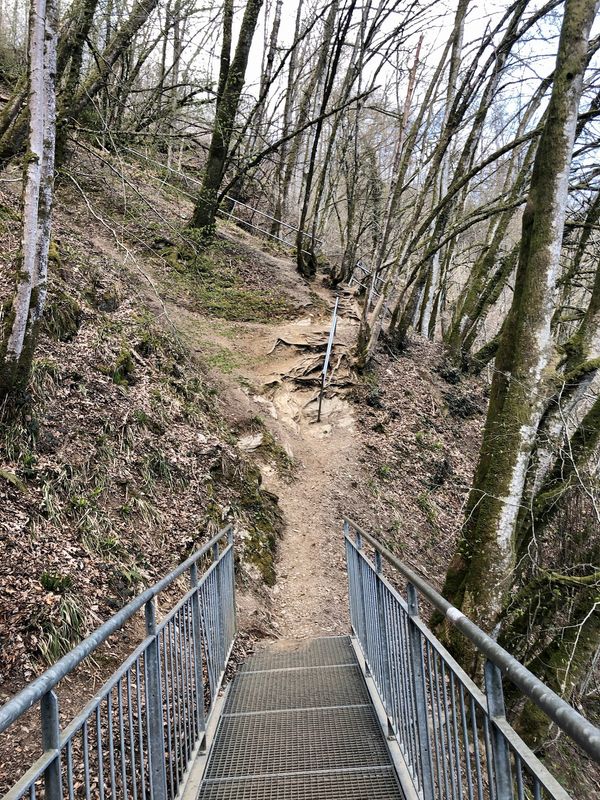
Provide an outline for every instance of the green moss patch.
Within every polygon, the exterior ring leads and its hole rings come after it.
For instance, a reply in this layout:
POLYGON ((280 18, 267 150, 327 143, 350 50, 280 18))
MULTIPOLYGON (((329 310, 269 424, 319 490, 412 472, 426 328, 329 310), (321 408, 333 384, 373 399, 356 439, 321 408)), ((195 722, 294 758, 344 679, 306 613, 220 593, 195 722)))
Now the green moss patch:
POLYGON ((244 255, 228 242, 217 241, 208 249, 195 252, 190 247, 178 249, 171 247, 165 249, 161 254, 171 269, 166 279, 167 288, 178 293, 185 293, 198 311, 229 320, 264 323, 293 318, 298 315, 299 309, 292 299, 280 290, 269 288, 266 281, 259 286, 260 271, 255 276, 247 263, 242 264, 244 255))

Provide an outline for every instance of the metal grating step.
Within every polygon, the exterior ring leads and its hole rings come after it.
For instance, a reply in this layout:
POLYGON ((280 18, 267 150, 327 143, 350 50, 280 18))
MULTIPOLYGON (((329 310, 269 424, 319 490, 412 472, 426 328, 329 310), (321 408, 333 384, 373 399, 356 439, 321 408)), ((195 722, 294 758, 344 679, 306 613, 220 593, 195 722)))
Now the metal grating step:
POLYGON ((230 778, 265 773, 269 774, 293 771, 346 769, 360 765, 364 767, 379 767, 389 765, 389 755, 373 710, 370 706, 358 707, 288 711, 280 713, 222 717, 213 748, 213 754, 207 769, 207 778, 230 778))
POLYGON ((391 760, 390 755, 349 637, 333 637, 313 640, 279 642, 248 660, 231 685, 210 751, 204 777, 197 800, 402 800, 403 796, 391 760))
POLYGON ((330 666, 356 663, 356 657, 349 636, 340 636, 323 639, 295 640, 281 640, 273 644, 269 648, 250 657, 242 667, 241 672, 325 666, 330 666))
POLYGON ((403 800, 392 768, 367 772, 357 770, 340 773, 308 774, 301 776, 265 776, 242 780, 207 782, 203 784, 198 800, 403 800))
POLYGON ((240 673, 232 685, 224 710, 225 714, 254 712, 289 709, 369 704, 370 700, 359 666, 349 666, 324 668, 315 667, 293 672, 270 672, 240 673))

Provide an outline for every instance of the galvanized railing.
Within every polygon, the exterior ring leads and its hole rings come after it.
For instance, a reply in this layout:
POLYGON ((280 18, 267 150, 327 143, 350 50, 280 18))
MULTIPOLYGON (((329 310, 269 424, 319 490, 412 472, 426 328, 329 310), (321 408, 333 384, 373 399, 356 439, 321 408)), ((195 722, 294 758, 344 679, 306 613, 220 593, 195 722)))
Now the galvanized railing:
POLYGON ((195 755, 205 747, 206 725, 213 709, 233 643, 236 631, 233 541, 231 527, 226 528, 161 581, 142 593, 0 709, 0 733, 22 722, 27 711, 39 703, 41 711, 40 726, 42 754, 4 796, 4 800, 34 799, 57 800, 81 798, 104 800, 166 800, 180 795, 195 755), (61 731, 58 700, 55 687, 140 610, 144 609, 146 637, 70 724, 61 731), (187 572, 191 587, 159 622, 156 616, 156 597, 187 572))
POLYGON ((388 719, 391 736, 396 740, 411 784, 408 789, 423 800, 569 800, 569 796, 505 719, 502 679, 503 674, 596 761, 600 761, 600 731, 540 681, 380 543, 347 519, 344 528, 349 586, 351 624, 388 719), (485 655, 485 693, 481 691, 419 617, 419 594, 424 598, 485 655), (405 599, 383 575, 382 558, 393 566, 408 586, 405 599), (365 553, 365 543, 373 553, 373 560, 365 553))
POLYGON ((336 296, 327 344, 321 376, 320 388, 318 401, 317 422, 321 422, 322 403, 326 385, 327 374, 329 366, 329 362, 331 357, 337 325, 338 314, 339 296, 336 296))

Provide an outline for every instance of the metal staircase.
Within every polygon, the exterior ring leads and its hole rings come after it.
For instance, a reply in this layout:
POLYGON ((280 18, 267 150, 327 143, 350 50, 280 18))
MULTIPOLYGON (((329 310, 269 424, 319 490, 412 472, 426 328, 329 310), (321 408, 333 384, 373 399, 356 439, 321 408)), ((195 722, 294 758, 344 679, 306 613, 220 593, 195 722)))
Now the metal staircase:
POLYGON ((21 757, 18 765, 23 774, 0 773, 5 788, 4 800, 178 800, 570 800, 568 794, 511 727, 504 711, 503 680, 509 680, 581 748, 582 756, 600 763, 600 732, 534 676, 375 539, 348 520, 343 530, 348 570, 351 636, 272 643, 246 661, 223 693, 222 682, 235 640, 235 596, 233 534, 226 528, 161 581, 140 595, 0 709, 3 752, 20 751, 38 717, 40 753, 21 757), (58 709, 62 683, 140 613, 144 613, 145 637, 73 720, 64 725, 58 709), (419 597, 475 645, 485 661, 485 689, 481 690, 440 643, 419 614, 419 597), (383 575, 384 560, 392 570, 389 577, 383 575))
POLYGON ((342 799, 399 800, 403 797, 386 743, 365 683, 350 637, 330 637, 312 640, 279 642, 249 659, 234 681, 227 697, 208 761, 198 800, 227 800, 285 798, 300 800, 342 799))

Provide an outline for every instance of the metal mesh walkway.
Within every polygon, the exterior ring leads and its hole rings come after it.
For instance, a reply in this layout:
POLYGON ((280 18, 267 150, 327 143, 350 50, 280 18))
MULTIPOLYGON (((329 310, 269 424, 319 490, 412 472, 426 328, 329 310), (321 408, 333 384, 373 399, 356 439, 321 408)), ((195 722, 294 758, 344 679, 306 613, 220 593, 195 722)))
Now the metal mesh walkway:
POLYGON ((198 800, 401 800, 402 796, 388 750, 351 644, 349 637, 328 637, 314 640, 282 641, 248 660, 231 686, 212 746, 198 800))

